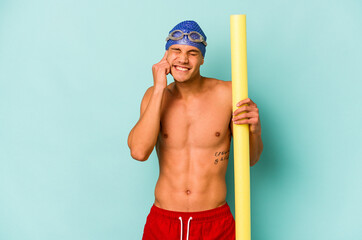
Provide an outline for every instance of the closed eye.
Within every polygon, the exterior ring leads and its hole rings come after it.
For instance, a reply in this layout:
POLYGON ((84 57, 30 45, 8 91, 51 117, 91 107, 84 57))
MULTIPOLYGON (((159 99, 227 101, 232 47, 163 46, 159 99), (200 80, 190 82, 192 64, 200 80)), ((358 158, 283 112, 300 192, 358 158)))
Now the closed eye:
POLYGON ((182 51, 178 48, 171 48, 172 51, 178 52, 182 51))
POLYGON ((200 54, 198 52, 194 51, 188 53, 192 56, 197 56, 200 54))

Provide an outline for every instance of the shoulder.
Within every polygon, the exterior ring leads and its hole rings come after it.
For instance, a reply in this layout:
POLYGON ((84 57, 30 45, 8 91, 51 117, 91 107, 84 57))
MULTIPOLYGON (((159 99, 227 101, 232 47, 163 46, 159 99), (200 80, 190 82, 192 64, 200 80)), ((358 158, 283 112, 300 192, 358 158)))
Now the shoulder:
POLYGON ((208 91, 213 94, 216 95, 219 100, 223 99, 228 102, 231 100, 232 96, 231 86, 231 82, 229 81, 225 81, 214 78, 207 78, 204 80, 209 82, 207 83, 208 89, 208 91))
POLYGON ((232 86, 231 81, 226 81, 213 78, 205 78, 205 82, 206 80, 210 89, 216 92, 219 92, 227 95, 229 94, 231 95, 232 86))
POLYGON ((143 97, 142 102, 148 102, 154 90, 154 86, 152 86, 148 88, 145 93, 143 97))
POLYGON ((153 92, 154 87, 152 86, 148 88, 145 93, 142 99, 141 104, 141 110, 140 108, 141 115, 142 115, 146 108, 150 100, 151 96, 153 92))
POLYGON ((205 78, 205 81, 208 81, 208 87, 209 91, 219 103, 225 104, 225 106, 229 106, 232 107, 232 86, 231 81, 225 81, 213 78, 205 78))

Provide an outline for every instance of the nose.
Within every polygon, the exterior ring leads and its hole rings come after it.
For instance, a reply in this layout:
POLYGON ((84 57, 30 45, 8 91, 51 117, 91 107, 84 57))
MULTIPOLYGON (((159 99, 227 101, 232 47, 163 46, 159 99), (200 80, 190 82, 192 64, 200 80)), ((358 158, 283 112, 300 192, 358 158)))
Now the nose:
POLYGON ((188 63, 188 57, 187 53, 181 53, 179 56, 179 62, 182 63, 188 63))

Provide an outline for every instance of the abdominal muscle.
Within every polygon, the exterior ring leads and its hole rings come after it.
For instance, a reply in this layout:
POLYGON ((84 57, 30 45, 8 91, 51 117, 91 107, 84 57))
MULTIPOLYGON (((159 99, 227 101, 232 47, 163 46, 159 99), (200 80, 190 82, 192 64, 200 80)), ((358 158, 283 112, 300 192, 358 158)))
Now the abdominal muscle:
MULTIPOLYGON (((220 157, 215 157, 215 150, 207 149, 202 149, 187 148, 167 150, 161 148, 163 147, 158 145, 157 150, 159 160, 160 170, 159 178, 156 185, 155 192, 155 206, 168 210, 187 212, 203 211, 219 207, 226 203, 226 186, 225 177, 228 160, 226 159, 216 162, 215 159, 220 157)), ((219 151, 229 152, 229 144, 219 151)))

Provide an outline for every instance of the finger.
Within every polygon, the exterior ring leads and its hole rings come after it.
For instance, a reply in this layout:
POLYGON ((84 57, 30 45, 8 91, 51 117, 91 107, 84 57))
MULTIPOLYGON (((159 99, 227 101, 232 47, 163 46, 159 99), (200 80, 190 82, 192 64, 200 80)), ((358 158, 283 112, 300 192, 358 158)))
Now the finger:
POLYGON ((239 120, 243 119, 248 118, 248 119, 254 117, 259 117, 258 113, 252 112, 250 112, 248 113, 239 114, 239 115, 233 117, 232 119, 235 121, 235 120, 239 120))
POLYGON ((170 73, 171 67, 171 66, 167 61, 163 61, 165 62, 160 63, 160 69, 164 70, 166 74, 170 73))
POLYGON ((255 118, 249 118, 251 119, 247 119, 236 121, 233 123, 238 125, 242 124, 247 124, 256 125, 258 124, 258 120, 255 118))
POLYGON ((244 104, 248 104, 250 106, 256 106, 256 104, 249 98, 245 98, 247 99, 244 99, 236 104, 237 107, 242 106, 244 104))
POLYGON ((247 98, 245 99, 244 99, 238 102, 236 105, 238 107, 242 106, 243 104, 247 104, 251 101, 249 100, 251 99, 247 98))
POLYGON ((256 103, 254 103, 249 97, 250 102, 249 105, 251 106, 255 106, 256 107, 257 106, 256 103))
POLYGON ((169 74, 171 70, 170 66, 169 66, 167 67, 166 68, 166 75, 168 75, 169 74))
POLYGON ((166 60, 168 55, 168 50, 166 50, 164 55, 162 59, 160 60, 166 60))
POLYGON ((234 117, 232 119, 234 122, 237 121, 244 119, 254 118, 258 118, 259 116, 259 114, 255 112, 252 112, 248 113, 244 113, 234 117))
POLYGON ((239 108, 234 111, 233 114, 235 116, 241 113, 246 112, 249 110, 249 106, 243 106, 239 108))
POLYGON ((243 106, 239 108, 234 111, 233 114, 234 116, 239 114, 243 112, 257 112, 259 111, 258 108, 249 106, 243 106))
POLYGON ((235 121, 234 124, 239 125, 245 124, 249 124, 249 120, 238 120, 240 121, 235 121))

